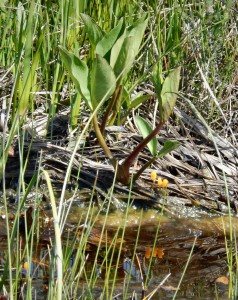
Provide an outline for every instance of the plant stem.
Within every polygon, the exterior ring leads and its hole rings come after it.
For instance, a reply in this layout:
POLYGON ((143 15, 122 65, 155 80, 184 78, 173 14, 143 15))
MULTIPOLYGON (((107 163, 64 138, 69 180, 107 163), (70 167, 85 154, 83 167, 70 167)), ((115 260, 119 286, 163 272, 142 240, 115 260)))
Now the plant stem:
POLYGON ((112 126, 114 123, 119 111, 121 110, 121 98, 123 90, 123 88, 121 84, 118 88, 118 89, 115 101, 114 101, 112 109, 113 113, 111 117, 110 118, 109 122, 109 126, 112 126))
POLYGON ((96 135, 99 143, 102 148, 109 159, 112 160, 113 158, 113 156, 105 141, 98 124, 98 120, 96 114, 93 117, 93 124, 96 135))
POLYGON ((124 168, 128 168, 128 170, 138 155, 152 138, 160 131, 164 124, 164 122, 160 121, 160 122, 150 134, 144 139, 141 142, 132 152, 125 160, 122 165, 123 165, 124 168))
POLYGON ((101 127, 100 125, 101 134, 103 135, 105 130, 106 124, 110 113, 117 102, 119 97, 121 96, 122 86, 118 86, 120 87, 117 87, 110 102, 110 103, 107 108, 102 120, 101 127))

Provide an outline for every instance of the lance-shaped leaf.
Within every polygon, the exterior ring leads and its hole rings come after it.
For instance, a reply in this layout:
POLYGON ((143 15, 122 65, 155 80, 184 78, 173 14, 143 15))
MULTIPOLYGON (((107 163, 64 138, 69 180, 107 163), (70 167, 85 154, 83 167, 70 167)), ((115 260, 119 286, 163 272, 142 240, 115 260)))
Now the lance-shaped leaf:
POLYGON ((129 32, 128 36, 133 36, 135 37, 135 41, 133 46, 135 54, 136 55, 137 55, 143 38, 144 34, 148 21, 148 19, 146 19, 143 17, 142 17, 133 25, 131 30, 129 30, 129 32))
POLYGON ((92 110, 93 109, 91 101, 90 93, 88 87, 88 72, 89 74, 88 68, 85 62, 81 60, 75 55, 73 53, 69 53, 67 50, 62 47, 59 47, 62 59, 70 75, 70 76, 79 92, 80 92, 83 98, 85 99, 86 103, 90 110, 92 110))
MULTIPOLYGON (((152 128, 150 124, 143 118, 139 116, 136 116, 135 118, 135 122, 141 134, 144 139, 152 132, 152 128)), ((147 145, 152 155, 155 156, 157 153, 157 139, 155 136, 147 145)))
POLYGON ((114 45, 111 51, 110 64, 114 70, 115 76, 116 74, 118 85, 131 67, 134 62, 135 58, 138 53, 139 49, 144 33, 148 21, 143 19, 145 18, 141 18, 130 30, 126 30, 124 33, 117 41, 114 45))
POLYGON ((150 99, 151 97, 151 95, 145 95, 141 93, 143 92, 140 92, 131 100, 130 105, 130 109, 136 108, 146 101, 150 99))
POLYGON ((160 62, 158 62, 154 67, 152 72, 151 79, 155 88, 155 90, 157 94, 158 95, 162 94, 161 93, 163 81, 164 81, 162 75, 162 66, 160 62))
POLYGON ((112 47, 110 59, 110 64, 113 69, 114 67, 116 62, 122 46, 126 37, 127 37, 127 34, 125 30, 124 32, 117 40, 113 47, 112 47))
POLYGON ((164 156, 174 150, 180 146, 180 143, 177 141, 166 141, 164 144, 164 145, 160 151, 158 152, 157 157, 158 158, 160 158, 164 156))
POLYGON ((134 61, 136 54, 135 54, 133 46, 135 41, 135 37, 131 36, 132 37, 127 37, 125 38, 118 54, 118 56, 113 67, 114 72, 117 79, 118 85, 131 67, 134 61))
POLYGON ((96 107, 101 100, 107 100, 113 93, 115 89, 116 85, 116 79, 113 71, 111 67, 108 63, 103 57, 98 54, 97 54, 95 59, 94 59, 92 68, 91 77, 91 94, 93 106, 93 108, 97 108, 96 107))
POLYGON ((169 73, 164 82, 162 88, 161 93, 159 96, 159 110, 161 122, 166 122, 172 113, 176 102, 180 79, 180 73, 181 67, 178 67, 169 73))
POLYGON ((97 43, 101 40, 104 34, 104 33, 102 30, 91 17, 85 14, 81 13, 80 15, 84 23, 86 31, 88 34, 89 39, 91 44, 95 47, 96 47, 97 43))
POLYGON ((112 47, 115 43, 118 37, 122 27, 123 23, 123 19, 121 19, 115 28, 114 28, 109 32, 105 34, 102 38, 97 44, 96 49, 96 53, 101 55, 103 57, 110 51, 112 47))

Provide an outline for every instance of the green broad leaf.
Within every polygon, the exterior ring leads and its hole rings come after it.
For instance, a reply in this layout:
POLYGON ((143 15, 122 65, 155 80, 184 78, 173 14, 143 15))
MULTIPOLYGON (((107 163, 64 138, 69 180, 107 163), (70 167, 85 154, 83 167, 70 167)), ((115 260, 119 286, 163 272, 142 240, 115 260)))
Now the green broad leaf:
POLYGON ((133 44, 134 46, 135 41, 135 37, 131 36, 132 37, 126 37, 123 42, 119 52, 117 58, 113 67, 114 72, 117 79, 117 84, 119 84, 127 73, 131 67, 134 62, 134 59, 136 55, 134 51, 133 44))
POLYGON ((150 99, 152 97, 149 95, 143 95, 142 93, 138 93, 131 101, 130 105, 130 109, 136 108, 142 104, 143 103, 150 99))
POLYGON ((69 53, 67 50, 60 46, 59 48, 61 56, 66 68, 68 71, 70 76, 79 92, 80 92, 90 110, 92 111, 93 109, 91 101, 90 93, 88 87, 88 72, 89 74, 88 68, 85 62, 81 60, 75 55, 73 53, 69 53))
POLYGON ((138 54, 139 50, 144 34, 148 21, 148 19, 146 19, 143 17, 142 17, 133 25, 131 30, 129 32, 128 36, 132 36, 135 37, 134 45, 133 46, 133 50, 135 54, 136 52, 135 56, 138 54))
POLYGON ((33 51, 32 52, 33 42, 33 27, 34 21, 35 5, 35 1, 31 1, 30 9, 27 23, 26 27, 25 38, 25 45, 24 43, 25 50, 23 64, 23 88, 21 96, 20 94, 19 109, 19 115, 24 115, 24 114, 28 108, 29 101, 30 97, 30 91, 32 84, 32 78, 35 71, 35 70, 32 69, 31 63, 33 51))
POLYGON ((97 43, 103 38, 104 34, 104 33, 102 30, 91 17, 83 13, 80 14, 80 15, 84 23, 86 32, 88 33, 88 36, 91 44, 95 47, 96 47, 97 43))
POLYGON ((110 51, 112 47, 115 43, 120 33, 123 23, 123 19, 121 19, 115 28, 114 28, 109 32, 104 35, 101 40, 97 43, 96 48, 96 53, 101 55, 103 57, 110 51))
POLYGON ((164 145, 160 151, 158 152, 157 157, 158 158, 160 158, 164 156, 174 150, 180 146, 180 143, 177 141, 166 141, 164 144, 164 145))
POLYGON ((98 54, 97 54, 95 59, 94 59, 92 68, 91 77, 91 94, 93 106, 93 108, 97 108, 96 107, 101 100, 106 101, 113 93, 115 89, 116 85, 116 79, 113 71, 111 67, 108 63, 107 60, 98 54))
POLYGON ((130 109, 131 101, 131 96, 126 87, 124 85, 123 87, 122 96, 122 100, 121 104, 123 108, 124 110, 125 108, 125 112, 128 111, 129 107, 130 109))
MULTIPOLYGON (((141 134, 144 139, 152 132, 152 128, 150 124, 143 118, 139 116, 135 116, 134 120, 141 134)), ((152 155, 155 156, 157 153, 157 142, 158 144, 156 137, 153 137, 147 145, 152 155)))
POLYGON ((126 31, 124 31, 124 32, 117 40, 113 46, 111 51, 110 60, 110 64, 113 69, 114 67, 116 62, 122 46, 125 39, 127 35, 126 36, 126 31))
POLYGON ((161 93, 159 97, 159 108, 160 118, 163 123, 167 121, 172 113, 173 112, 177 97, 178 89, 179 89, 180 75, 181 67, 178 67, 169 73, 164 82, 162 88, 161 93))
POLYGON ((161 93, 163 81, 164 81, 162 75, 162 65, 159 61, 154 67, 152 73, 151 79, 153 83, 155 90, 157 94, 158 95, 162 94, 161 93))
POLYGON ((126 30, 113 46, 111 51, 110 64, 114 70, 114 72, 117 78, 117 83, 119 84, 127 73, 133 64, 136 56, 138 53, 141 42, 143 38, 145 29, 147 25, 147 19, 142 18, 136 22, 130 29, 131 30, 126 30))

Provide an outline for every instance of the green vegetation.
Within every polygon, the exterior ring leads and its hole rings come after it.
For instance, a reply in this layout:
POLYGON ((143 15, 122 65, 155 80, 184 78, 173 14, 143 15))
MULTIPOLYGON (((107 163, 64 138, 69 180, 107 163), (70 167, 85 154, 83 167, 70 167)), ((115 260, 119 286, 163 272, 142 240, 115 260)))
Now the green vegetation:
MULTIPOLYGON (((147 22, 144 18, 140 19, 128 29, 124 29, 120 35, 122 27, 122 20, 119 21, 118 25, 109 32, 105 34, 94 22, 89 16, 82 14, 81 16, 83 20, 92 46, 95 50, 90 68, 77 56, 69 53, 66 49, 60 48, 62 57, 72 79, 92 114, 94 128, 98 141, 117 172, 117 180, 125 184, 129 184, 130 176, 130 167, 140 152, 147 144, 152 154, 156 157, 157 151, 157 140, 155 137, 172 113, 175 105, 179 86, 180 72, 180 67, 172 71, 162 84, 160 74, 156 73, 153 78, 159 101, 160 122, 153 131, 147 121, 140 117, 136 117, 136 122, 141 132, 144 139, 124 161, 122 164, 119 164, 110 151, 103 136, 106 125, 113 125, 118 116, 128 115, 132 107, 132 101, 127 93, 123 83, 138 53, 141 42, 146 28, 147 22), (97 116, 98 108, 112 96, 112 98, 104 109, 105 111, 102 117, 101 127, 97 116), (128 101, 128 107, 124 108, 122 106, 126 101, 126 97, 128 101)), ((146 97, 136 104, 139 106, 146 97)), ((179 144, 175 142, 171 147, 172 148, 179 144)), ((120 116, 117 122, 122 123, 120 116)), ((170 152, 167 146, 167 152, 170 152)))
MULTIPOLYGON (((100 298, 112 299, 116 289, 117 271, 125 254, 124 243, 128 217, 133 207, 132 187, 146 169, 181 145, 178 141, 165 138, 162 147, 158 146, 158 135, 169 123, 176 126, 181 122, 174 113, 175 104, 193 118, 195 113, 210 136, 221 165, 223 160, 214 132, 229 140, 232 145, 237 146, 237 78, 238 61, 237 16, 238 7, 236 1, 211 1, 199 2, 191 0, 145 1, 86 0, 82 1, 35 1, 0 0, 0 104, 2 109, 1 120, 0 172, 2 196, 1 201, 1 213, 5 218, 7 249, 5 263, 1 265, 0 282, 0 294, 16 299, 20 297, 27 299, 35 298, 32 292, 33 281, 37 270, 32 271, 35 252, 42 235, 41 228, 54 227, 54 234, 47 240, 49 261, 47 272, 47 299, 79 299, 79 292, 83 299, 94 299, 95 288, 101 287, 100 298), (74 231, 65 236, 66 224, 80 186, 75 185, 73 195, 69 201, 65 201, 68 187, 72 179, 79 181, 83 165, 82 158, 87 148, 86 142, 92 129, 105 156, 102 163, 113 166, 114 177, 99 206, 96 200, 98 192, 97 184, 98 174, 94 178, 85 214, 78 216, 74 231), (37 158, 37 168, 33 167, 29 176, 29 159, 35 140, 50 141, 57 147, 57 140, 54 136, 52 121, 65 109, 69 116, 67 147, 73 140, 74 148, 65 147, 66 166, 64 178, 60 178, 61 188, 57 200, 55 189, 49 168, 42 161, 45 149, 39 152, 37 158), (107 126, 125 126, 129 124, 141 134, 141 138, 121 160, 117 152, 110 148, 106 133, 107 126), (119 181, 127 186, 128 194, 120 215, 121 221, 111 237, 107 227, 113 207, 112 203, 117 196, 114 190, 119 181), (46 224, 40 193, 43 189, 49 197, 53 224, 46 224), (18 150, 19 170, 13 184, 7 169, 14 154, 13 144, 18 150), (14 219, 11 218, 12 206, 8 199, 7 189, 11 184, 15 186, 17 200, 14 204, 14 219), (41 135, 33 123, 41 114, 42 108, 46 124, 41 135), (139 154, 149 149, 149 153, 138 170, 131 169, 139 154), (96 243, 92 236, 102 214, 104 217, 96 243), (94 258, 87 270, 91 243, 94 258), (74 167, 75 161, 79 161, 76 173, 74 167), (152 102, 154 111, 148 111, 152 102), (34 198, 28 201, 33 190, 34 198), (21 276, 24 268, 26 277, 21 276), (104 280, 100 278, 102 271, 104 280)), ((225 167, 222 172, 229 224, 229 235, 224 224, 224 231, 229 277, 229 299, 237 299, 237 258, 236 233, 233 229, 229 190, 225 167)), ((129 288, 134 266, 141 266, 136 247, 140 244, 140 232, 145 211, 141 210, 133 252, 130 256, 130 262, 122 298, 130 298, 129 288)), ((151 255, 145 272, 140 272, 142 287, 142 299, 151 279, 154 259, 151 255)), ((160 232, 160 222, 149 245, 155 249, 160 232)), ((163 202, 158 213, 163 219, 164 205, 168 194, 166 190, 161 197, 163 202)), ((198 238, 195 235, 184 271, 189 263, 198 238)), ((185 128, 186 135, 193 139, 197 134, 185 128)), ((41 267, 41 261, 37 261, 36 269, 41 267)), ((120 140, 120 135, 116 134, 115 140, 120 140)))

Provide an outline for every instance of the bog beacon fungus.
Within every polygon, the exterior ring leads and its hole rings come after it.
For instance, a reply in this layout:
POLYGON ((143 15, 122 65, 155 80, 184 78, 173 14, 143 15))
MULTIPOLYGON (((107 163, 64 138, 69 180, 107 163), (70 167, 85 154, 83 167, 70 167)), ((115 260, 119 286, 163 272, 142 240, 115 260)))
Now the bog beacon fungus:
POLYGON ((150 177, 151 175, 151 179, 154 183, 155 182, 157 175, 156 176, 156 171, 152 171, 150 177))
POLYGON ((158 180, 157 177, 156 171, 152 171, 150 175, 151 179, 153 182, 153 184, 156 180, 157 179, 157 183, 158 187, 163 188, 167 188, 167 186, 169 182, 167 179, 164 179, 160 177, 158 177, 158 180))

